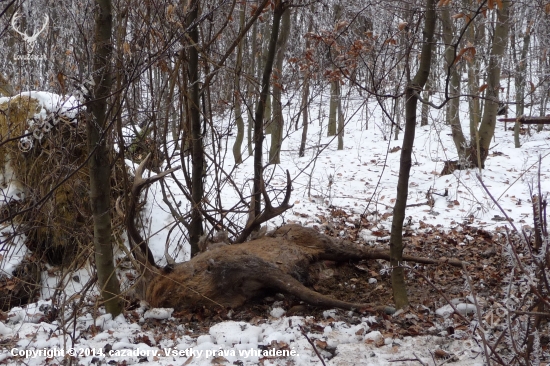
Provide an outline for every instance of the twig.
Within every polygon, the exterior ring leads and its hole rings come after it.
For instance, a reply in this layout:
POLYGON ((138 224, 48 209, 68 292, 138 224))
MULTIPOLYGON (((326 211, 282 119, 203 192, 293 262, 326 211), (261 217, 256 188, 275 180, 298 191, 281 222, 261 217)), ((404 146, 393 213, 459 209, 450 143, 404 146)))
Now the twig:
POLYGON ((428 201, 425 202, 412 204, 407 204, 406 206, 407 208, 412 207, 416 207, 425 205, 429 205, 428 201))
POLYGON ((388 362, 399 362, 416 361, 420 363, 420 364, 424 366, 428 366, 427 364, 420 360, 418 356, 413 352, 413 354, 415 357, 416 358, 400 359, 392 360, 388 360, 388 362))
POLYGON ((312 347, 317 356, 323 365, 323 366, 327 366, 326 365, 323 359, 318 351, 316 347, 312 341, 307 335, 306 331, 304 329, 300 324, 299 327, 299 328, 302 334, 310 344, 312 347))
MULTIPOLYGON (((410 270, 421 276, 426 282, 440 294, 451 307, 456 315, 460 317, 464 322, 469 323, 471 322, 461 313, 460 313, 456 307, 445 294, 441 289, 440 289, 433 283, 421 272, 409 266, 402 266, 402 267, 410 270)), ((487 344, 493 355, 498 358, 499 363, 502 365, 506 364, 495 351, 495 347, 489 344, 487 344)))
POLYGON ((474 304, 476 308, 476 312, 478 317, 478 327, 481 331, 479 333, 482 339, 484 348, 487 365, 491 366, 491 362, 490 356, 487 349, 487 344, 488 346, 487 340, 485 336, 485 331, 482 327, 483 318, 482 317, 480 307, 478 303, 477 299, 470 277, 469 273, 465 264, 463 264, 463 270, 474 301, 474 304))

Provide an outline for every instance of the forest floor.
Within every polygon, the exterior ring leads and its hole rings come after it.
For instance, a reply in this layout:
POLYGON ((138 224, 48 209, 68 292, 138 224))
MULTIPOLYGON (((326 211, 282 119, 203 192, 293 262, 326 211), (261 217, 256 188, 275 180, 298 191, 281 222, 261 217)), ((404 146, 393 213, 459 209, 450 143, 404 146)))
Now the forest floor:
MULTIPOLYGON (((93 365, 105 364, 126 366, 131 364, 194 365, 307 365, 311 364, 342 365, 484 365, 480 342, 472 327, 476 317, 472 314, 437 314, 451 301, 457 306, 472 303, 464 270, 448 265, 417 265, 409 263, 412 267, 407 278, 411 307, 395 315, 363 314, 340 310, 327 310, 308 306, 288 295, 269 293, 235 310, 182 312, 173 314, 170 310, 149 310, 140 303, 128 303, 124 315, 114 319, 89 305, 81 308, 75 323, 60 324, 59 314, 52 315, 51 301, 41 301, 24 309, 15 308, 1 318, 0 339, 4 352, 0 354, 0 364, 25 364, 29 365, 58 364, 93 365), (32 350, 44 347, 65 349, 69 346, 84 352, 99 352, 95 356, 83 354, 77 357, 8 357, 12 349, 32 350), (123 350, 143 353, 126 357, 102 354, 123 350), (295 351, 294 356, 269 354, 269 351, 295 351), (251 349, 264 350, 266 355, 246 354, 251 349), (170 349, 186 351, 190 354, 170 355, 170 349), (209 355, 198 353, 209 350, 213 353, 209 355)), ((405 232, 406 253, 413 256, 467 260, 468 273, 480 306, 486 309, 503 300, 502 279, 509 270, 502 256, 505 237, 472 225, 458 225, 449 231, 433 225, 423 224, 421 228, 405 232)), ((384 261, 337 264, 326 261, 320 269, 320 281, 312 286, 317 291, 345 301, 386 305, 392 303, 390 276, 384 261)), ((331 208, 326 216, 318 216, 325 234, 340 236, 343 229, 349 238, 365 243, 365 227, 372 226, 367 238, 369 247, 385 247, 390 233, 340 209, 331 208)), ((493 312, 490 321, 496 323, 503 321, 493 312)), ((548 350, 547 336, 541 346, 548 350)))

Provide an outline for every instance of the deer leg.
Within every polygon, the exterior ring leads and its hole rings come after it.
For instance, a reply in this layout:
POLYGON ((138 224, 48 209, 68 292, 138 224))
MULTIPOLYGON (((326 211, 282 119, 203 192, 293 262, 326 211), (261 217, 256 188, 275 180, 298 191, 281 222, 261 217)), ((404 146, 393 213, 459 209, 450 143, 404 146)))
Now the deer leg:
POLYGON ((387 306, 377 306, 367 303, 363 304, 351 303, 331 298, 310 289, 291 276, 278 269, 264 273, 261 279, 267 287, 275 288, 281 291, 292 295, 309 304, 317 307, 334 308, 338 308, 350 310, 355 310, 361 312, 384 312, 390 314, 395 312, 394 308, 387 306))

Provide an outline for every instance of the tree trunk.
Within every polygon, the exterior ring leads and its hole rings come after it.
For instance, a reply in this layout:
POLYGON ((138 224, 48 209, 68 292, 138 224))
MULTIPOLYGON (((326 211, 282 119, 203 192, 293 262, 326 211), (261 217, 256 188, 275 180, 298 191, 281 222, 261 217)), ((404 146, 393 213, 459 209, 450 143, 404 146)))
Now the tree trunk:
MULTIPOLYGON (((254 80, 256 77, 256 65, 258 65, 258 70, 260 67, 260 57, 258 57, 258 23, 257 21, 253 23, 251 41, 250 53, 251 51, 250 60, 249 67, 250 67, 248 72, 254 80)), ((252 108, 247 108, 248 114, 247 137, 247 143, 248 155, 252 157, 253 153, 252 142, 253 142, 252 133, 254 122, 254 117, 253 113, 252 108)), ((253 94, 250 101, 249 100, 250 105, 254 105, 256 101, 256 93, 251 93, 253 88, 252 84, 247 77, 247 97, 253 94)))
POLYGON ((479 165, 483 168, 485 161, 487 157, 491 141, 493 137, 496 123, 496 114, 499 107, 499 99, 498 95, 500 86, 500 63, 505 51, 509 32, 509 14, 510 0, 502 0, 502 8, 497 10, 498 12, 497 23, 495 28, 493 41, 487 73, 487 81, 486 96, 482 120, 478 132, 479 140, 474 152, 471 156, 472 163, 479 165))
POLYGON ((343 150, 344 148, 344 114, 343 112, 340 98, 339 97, 338 104, 338 139, 337 150, 343 150))
POLYGON ((445 45, 445 59, 447 68, 454 63, 449 71, 450 73, 450 88, 449 97, 451 98, 448 103, 446 111, 447 115, 447 120, 451 127, 452 137, 460 160, 464 158, 467 146, 466 139, 462 130, 459 113, 460 97, 460 76, 457 64, 455 62, 455 57, 453 47, 451 47, 453 41, 454 33, 450 12, 450 5, 444 5, 441 10, 441 17, 443 32, 443 37, 445 45))
POLYGON ((282 95, 282 75, 284 56, 286 49, 287 42, 289 37, 291 25, 291 13, 288 9, 283 15, 281 20, 282 28, 277 40, 277 52, 275 66, 277 74, 277 78, 273 88, 273 96, 272 100, 273 110, 273 118, 271 124, 271 143, 270 147, 269 160, 271 164, 280 164, 280 153, 283 135, 283 127, 284 123, 281 99, 282 95))
MULTIPOLYGON (((199 69, 197 45, 199 40, 198 26, 196 26, 189 31, 189 36, 192 43, 193 43, 189 49, 189 62, 188 67, 190 87, 190 119, 192 142, 192 187, 191 191, 192 201, 192 206, 191 221, 189 231, 189 237, 191 248, 191 255, 199 254, 198 242, 203 233, 202 218, 200 207, 203 196, 203 176, 204 162, 203 139, 201 131, 199 87, 199 69)), ((199 0, 193 0, 190 5, 191 9, 188 25, 195 23, 199 18, 199 0)))
MULTIPOLYGON (((529 49, 530 39, 531 25, 528 23, 523 39, 523 45, 519 61, 516 59, 516 80, 515 84, 516 88, 516 117, 519 118, 524 114, 525 98, 524 96, 525 92, 526 77, 527 55, 529 49)), ((520 138, 520 123, 516 120, 514 128, 514 140, 516 149, 521 147, 520 138)), ((527 23, 531 21, 529 15, 524 13, 520 19, 527 19, 527 23)), ((519 25, 521 28, 521 23, 519 25)))
POLYGON ((302 111, 303 115, 302 132, 301 140, 299 150, 299 157, 303 157, 305 153, 305 147, 307 139, 309 119, 308 113, 309 101, 308 103, 309 95, 309 74, 307 71, 304 80, 302 102, 302 106, 303 110, 302 111))
MULTIPOLYGON (((330 83, 330 90, 329 115, 327 131, 327 136, 335 136, 337 133, 337 126, 338 112, 341 107, 341 101, 340 80, 333 78, 330 83)), ((342 5, 338 2, 334 2, 334 21, 335 23, 339 22, 341 17, 342 11, 342 5)), ((329 56, 333 60, 336 58, 337 54, 331 47, 329 56)))
POLYGON ((261 89, 260 96, 255 114, 254 137, 254 159, 253 204, 252 202, 253 210, 249 220, 253 220, 261 214, 261 181, 263 172, 262 157, 262 150, 264 137, 263 125, 265 106, 269 93, 269 89, 276 51, 276 45, 282 16, 285 10, 284 3, 280 0, 276 0, 271 34, 262 77, 261 89))
POLYGON ((423 34, 423 43, 421 52, 419 69, 413 80, 407 85, 405 93, 405 129, 401 154, 396 200, 394 208, 390 244, 390 261, 393 268, 392 275, 392 287, 395 304, 398 309, 408 305, 408 298, 404 275, 404 269, 400 267, 403 256, 403 238, 402 233, 407 201, 409 177, 411 165, 416 123, 417 101, 417 93, 421 92, 429 76, 436 17, 434 0, 427 0, 426 13, 423 34))
POLYGON ((329 106, 329 115, 327 131, 327 136, 335 136, 337 129, 337 115, 339 103, 340 94, 339 81, 337 80, 330 83, 330 90, 331 92, 329 106))
MULTIPOLYGON (((244 137, 244 122, 242 117, 241 100, 242 96, 241 95, 240 79, 242 70, 242 66, 243 48, 244 40, 240 40, 237 50, 236 68, 235 75, 235 81, 234 83, 235 87, 233 95, 235 107, 237 134, 233 149, 233 153, 235 164, 242 164, 242 144, 244 137)), ((246 3, 243 3, 240 12, 239 26, 242 31, 245 21, 245 13, 246 3)))
MULTIPOLYGON (((395 121, 396 126, 394 135, 394 139, 396 142, 399 138, 399 132, 401 124, 400 100, 397 98, 393 100, 392 117, 395 121)), ((396 89, 396 93, 397 95, 397 91, 396 89)))
POLYGON ((112 234, 110 208, 111 198, 110 190, 111 167, 106 137, 109 126, 107 122, 107 103, 112 84, 111 74, 112 42, 111 44, 112 23, 111 0, 96 0, 95 26, 94 43, 95 47, 93 68, 95 77, 94 79, 96 87, 93 100, 89 104, 92 120, 88 121, 87 127, 88 137, 88 149, 91 156, 89 160, 90 188, 90 196, 94 227, 94 238, 95 260, 101 296, 105 302, 106 311, 115 317, 122 312, 122 303, 120 297, 120 286, 115 271, 113 258, 112 234))
MULTIPOLYGON (((429 105, 427 104, 422 104, 421 111, 421 126, 427 126, 429 123, 429 105)), ((434 86, 434 81, 431 74, 426 85, 426 89, 423 93, 423 98, 424 100, 429 101, 432 94, 432 90, 434 86)))
MULTIPOLYGON (((310 76, 309 67, 304 74, 304 80, 302 97, 302 101, 301 105, 303 116, 302 129, 303 127, 302 133, 299 151, 299 157, 303 157, 305 153, 305 147, 307 138, 309 119, 308 113, 309 101, 308 102, 309 97, 310 81, 309 83, 310 76)), ((313 6, 309 15, 308 33, 312 32, 313 28, 313 6)), ((305 49, 308 50, 311 46, 311 42, 309 37, 306 37, 305 44, 305 49)))
MULTIPOLYGON (((259 73, 262 66, 265 71, 265 66, 267 62, 269 51, 269 42, 265 42, 264 40, 268 40, 272 38, 272 27, 270 28, 267 20, 264 26, 262 40, 264 44, 261 56, 261 63, 259 63, 259 73)), ((271 134, 271 96, 269 92, 264 102, 263 124, 264 134, 271 134)), ((268 16, 270 19, 271 17, 269 14, 268 16)))

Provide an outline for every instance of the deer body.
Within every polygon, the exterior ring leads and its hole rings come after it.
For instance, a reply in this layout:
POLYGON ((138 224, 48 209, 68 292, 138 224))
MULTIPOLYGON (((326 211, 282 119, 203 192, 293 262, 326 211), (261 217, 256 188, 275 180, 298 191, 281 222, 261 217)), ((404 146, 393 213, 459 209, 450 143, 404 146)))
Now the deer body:
POLYGON ((320 234, 316 230, 298 225, 285 225, 274 232, 257 240, 218 248, 199 254, 187 262, 178 264, 171 273, 161 273, 152 280, 147 289, 146 299, 153 307, 170 307, 180 310, 200 307, 215 308, 236 308, 267 290, 274 290, 293 295, 311 305, 325 307, 337 307, 347 309, 373 309, 369 304, 355 304, 333 299, 310 289, 303 284, 312 282, 312 265, 324 259, 339 261, 357 260, 371 258, 373 253, 344 241, 337 241, 320 234))

